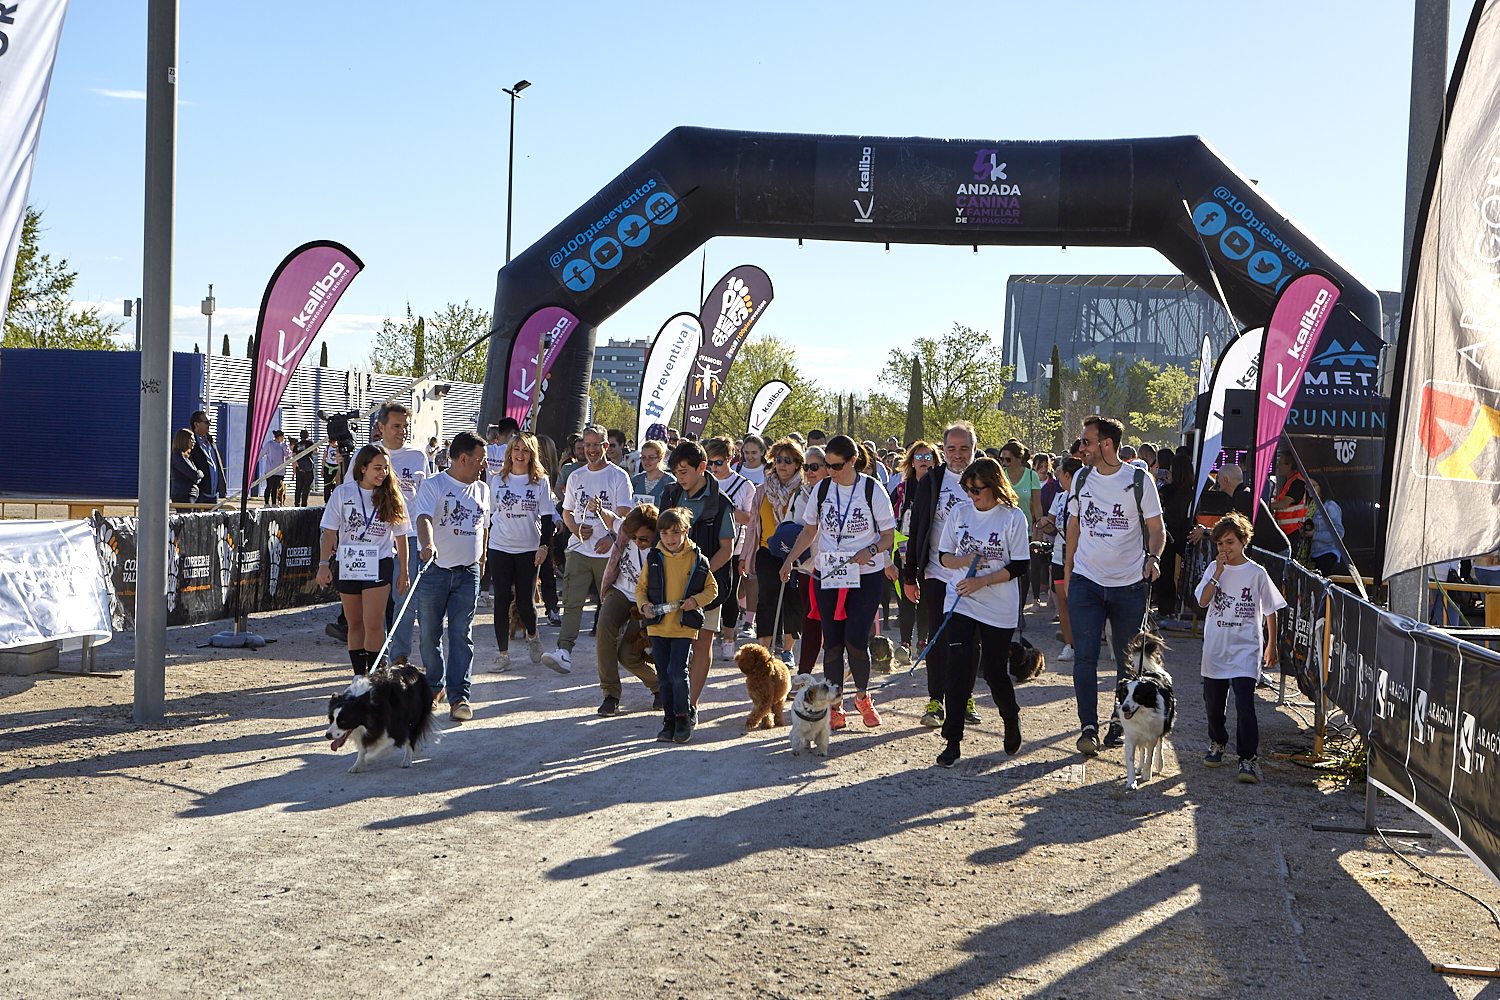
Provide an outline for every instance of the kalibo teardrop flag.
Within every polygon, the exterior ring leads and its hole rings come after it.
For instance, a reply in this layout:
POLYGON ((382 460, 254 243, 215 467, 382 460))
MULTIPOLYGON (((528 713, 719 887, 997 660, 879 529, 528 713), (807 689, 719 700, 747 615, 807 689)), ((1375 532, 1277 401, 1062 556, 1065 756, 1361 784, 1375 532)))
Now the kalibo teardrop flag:
POLYGON ((764 384, 757 392, 752 403, 747 422, 747 430, 749 434, 762 435, 779 408, 790 394, 791 388, 785 381, 773 380, 764 384))
POLYGON ((1218 468, 1220 455, 1223 449, 1223 426, 1227 390, 1256 390, 1259 377, 1258 367, 1264 335, 1264 328, 1255 328, 1244 332, 1226 347, 1213 371, 1209 392, 1210 396, 1209 407, 1197 463, 1198 481, 1194 507, 1202 498, 1212 471, 1218 468))
POLYGON ((730 368, 745 340, 773 297, 772 283, 764 271, 752 265, 743 265, 730 271, 708 290, 700 315, 705 332, 705 338, 696 356, 690 376, 684 429, 698 436, 702 435, 730 368))
POLYGON ((242 498, 247 497, 272 417, 295 370, 350 282, 364 266, 347 247, 332 241, 315 241, 297 248, 282 261, 267 284, 256 327, 255 365, 251 378, 249 415, 246 424, 246 441, 242 498))

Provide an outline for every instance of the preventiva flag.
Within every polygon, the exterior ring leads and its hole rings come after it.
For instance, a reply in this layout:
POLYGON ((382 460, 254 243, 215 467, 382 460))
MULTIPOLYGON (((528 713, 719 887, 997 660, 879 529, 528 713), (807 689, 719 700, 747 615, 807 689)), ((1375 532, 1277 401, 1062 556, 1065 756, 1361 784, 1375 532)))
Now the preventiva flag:
POLYGON ((1383 579, 1423 565, 1481 555, 1500 546, 1500 321, 1500 95, 1500 2, 1477 3, 1453 74, 1448 97, 1449 119, 1441 147, 1432 158, 1405 291, 1392 403, 1399 413, 1388 429, 1389 515, 1383 579))
POLYGON ((276 268, 265 291, 256 328, 257 348, 251 383, 242 497, 248 497, 250 485, 272 417, 294 372, 349 283, 364 265, 348 248, 331 241, 315 241, 297 248, 276 268))
POLYGON ((1258 496, 1270 472, 1279 439, 1287 421, 1288 413, 1301 389, 1305 371, 1340 293, 1338 285, 1321 273, 1308 270, 1283 287, 1273 308, 1264 339, 1260 364, 1255 459, 1250 485, 1254 496, 1258 496))
POLYGON ((13 0, 9 3, 0 2, 0 124, 0 191, 4 198, 0 210, 0 302, 0 324, 4 321, 11 288, 51 77, 68 4, 66 0, 31 0, 18 4, 13 0))
POLYGON ((702 328, 697 316, 684 312, 672 316, 662 327, 654 340, 646 361, 639 397, 641 401, 636 439, 637 443, 645 441, 647 429, 655 422, 669 422, 683 391, 689 370, 702 342, 702 328))
POLYGON ((790 395, 791 387, 782 380, 773 380, 764 384, 757 392, 751 406, 747 422, 747 430, 749 434, 758 435, 762 434, 781 405, 790 395))
POLYGON ((509 362, 505 408, 506 415, 515 419, 519 425, 525 426, 535 401, 539 409, 546 379, 563 346, 579 324, 577 317, 562 307, 548 306, 535 311, 522 325, 512 342, 509 362))
POLYGON ((695 359, 689 379, 687 405, 683 429, 701 437, 733 362, 745 340, 773 297, 772 283, 764 271, 752 265, 743 265, 728 272, 708 292, 700 314, 706 337, 695 359))

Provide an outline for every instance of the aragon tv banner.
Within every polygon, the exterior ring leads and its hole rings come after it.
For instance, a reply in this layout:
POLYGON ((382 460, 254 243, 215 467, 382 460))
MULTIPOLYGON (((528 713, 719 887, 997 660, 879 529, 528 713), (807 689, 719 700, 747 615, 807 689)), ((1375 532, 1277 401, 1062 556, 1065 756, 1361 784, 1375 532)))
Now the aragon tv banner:
POLYGON ((1049 143, 1002 143, 978 141, 913 141, 899 143, 874 141, 868 144, 818 141, 815 181, 815 221, 820 224, 887 227, 971 226, 1045 230, 1057 228, 1061 161, 1060 146, 1049 143))

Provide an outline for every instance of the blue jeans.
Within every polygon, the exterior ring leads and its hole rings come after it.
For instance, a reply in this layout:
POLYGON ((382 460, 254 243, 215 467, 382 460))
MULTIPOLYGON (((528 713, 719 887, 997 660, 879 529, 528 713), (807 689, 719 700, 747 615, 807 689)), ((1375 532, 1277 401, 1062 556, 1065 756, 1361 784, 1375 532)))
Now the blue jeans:
POLYGON ((1075 658, 1073 672, 1078 716, 1082 729, 1098 729, 1098 665, 1105 622, 1109 622, 1116 665, 1116 682, 1126 677, 1126 646, 1141 630, 1148 594, 1148 584, 1143 580, 1127 586, 1105 587, 1075 572, 1069 583, 1067 601, 1074 642, 1075 658))
MULTIPOLYGON (((405 613, 395 624, 391 632, 391 640, 388 661, 393 662, 402 657, 410 657, 412 645, 412 636, 417 614, 418 599, 413 598, 405 613)), ((415 579, 420 567, 419 547, 415 536, 408 536, 408 579, 415 579)), ((401 601, 405 599, 404 595, 396 600, 396 607, 399 611, 401 601)), ((395 597, 393 586, 391 594, 395 597)))
POLYGON ((675 638, 652 636, 651 642, 665 719, 669 723, 675 723, 676 719, 688 716, 691 710, 689 687, 688 663, 693 640, 689 638, 675 638))
POLYGON ((434 692, 445 687, 449 704, 469 700, 473 654, 472 626, 479 589, 479 564, 446 569, 433 564, 419 581, 417 600, 421 626, 421 650, 426 677, 434 692), (446 616, 450 659, 445 666, 441 639, 446 616))

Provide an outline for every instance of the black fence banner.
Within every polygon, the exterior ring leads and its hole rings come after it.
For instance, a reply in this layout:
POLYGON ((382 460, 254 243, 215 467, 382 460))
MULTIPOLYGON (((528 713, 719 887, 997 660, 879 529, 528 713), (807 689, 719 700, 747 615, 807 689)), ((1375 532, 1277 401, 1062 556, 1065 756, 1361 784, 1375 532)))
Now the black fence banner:
POLYGON ((1376 623, 1376 664, 1372 693, 1371 729, 1365 734, 1367 744, 1381 748, 1376 754, 1369 755, 1370 774, 1378 783, 1401 790, 1405 799, 1415 799, 1415 788, 1406 765, 1408 743, 1412 727, 1411 693, 1414 687, 1416 646, 1402 620, 1382 614, 1376 623))
MULTIPOLYGON (((1418 812, 1452 836, 1457 836, 1458 822, 1448 798, 1452 780, 1457 712, 1459 656, 1451 639, 1430 628, 1420 627, 1410 633, 1414 646, 1410 726, 1404 754, 1401 745, 1379 748, 1404 761, 1407 781, 1412 789, 1411 805, 1418 812)), ((1382 773, 1373 776, 1378 785, 1399 796, 1402 786, 1394 782, 1387 784, 1382 773)))
MULTIPOLYGON (((275 508, 251 512, 243 544, 236 543, 239 513, 230 511, 173 515, 168 522, 167 626, 199 624, 231 618, 235 613, 234 592, 241 592, 240 612, 244 614, 327 603, 338 599, 333 589, 319 589, 313 581, 322 508, 275 508), (234 580, 235 559, 239 559, 240 579, 234 580)), ((104 576, 108 582, 112 626, 117 632, 135 629, 137 540, 135 518, 92 518, 104 576)))
POLYGON ((1492 873, 1500 869, 1500 823, 1496 823, 1496 804, 1500 799, 1500 657, 1490 650, 1462 642, 1458 647, 1458 710, 1455 731, 1455 757, 1449 799, 1458 821, 1457 834, 1461 843, 1492 873))

